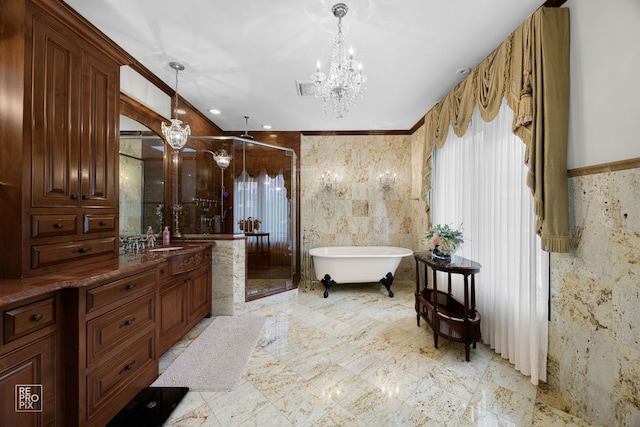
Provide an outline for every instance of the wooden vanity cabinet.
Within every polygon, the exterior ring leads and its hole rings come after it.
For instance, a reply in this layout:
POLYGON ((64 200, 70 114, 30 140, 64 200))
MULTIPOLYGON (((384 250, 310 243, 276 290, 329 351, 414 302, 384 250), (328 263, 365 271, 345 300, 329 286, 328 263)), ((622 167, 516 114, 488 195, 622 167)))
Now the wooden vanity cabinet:
POLYGON ((7 306, 2 308, 0 358, 0 418, 2 425, 26 427, 63 425, 62 418, 63 414, 60 388, 62 384, 59 366, 60 361, 58 335, 59 294, 50 294, 7 306))
POLYGON ((65 425, 78 426, 91 426, 104 425, 112 418, 141 390, 153 382, 158 376, 157 332, 156 327, 158 314, 157 299, 157 267, 152 267, 136 273, 115 277, 109 281, 78 289, 69 289, 65 301, 68 315, 66 329, 70 338, 78 341, 68 344, 67 349, 78 349, 65 356, 65 371, 69 372, 67 412, 69 418, 65 425))
POLYGON ((159 329, 159 342, 160 354, 165 352, 199 322, 203 318, 211 314, 212 291, 211 286, 212 279, 211 272, 211 248, 195 253, 175 256, 168 262, 160 266, 160 272, 164 270, 166 274, 161 274, 161 281, 159 287, 160 312, 159 329))
POLYGON ((0 79, 0 90, 6 105, 12 105, 15 111, 0 117, 0 126, 3 130, 3 148, 6 152, 0 160, 0 181, 7 184, 8 193, 2 196, 13 207, 4 211, 1 252, 8 256, 0 263, 0 278, 25 278, 116 256, 118 249, 118 170, 119 67, 123 60, 105 39, 61 2, 40 0, 5 0, 0 15, 0 50, 5 68, 14 72, 0 79))

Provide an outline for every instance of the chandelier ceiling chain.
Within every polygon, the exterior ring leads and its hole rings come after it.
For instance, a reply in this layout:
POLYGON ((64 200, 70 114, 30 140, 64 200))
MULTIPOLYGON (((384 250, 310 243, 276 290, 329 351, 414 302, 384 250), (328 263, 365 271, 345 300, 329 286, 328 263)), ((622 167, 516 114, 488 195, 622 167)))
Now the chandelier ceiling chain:
POLYGON ((362 73, 362 64, 353 59, 353 49, 346 49, 344 36, 342 32, 342 19, 346 14, 349 8, 343 3, 337 3, 332 8, 333 15, 338 18, 338 33, 335 37, 328 77, 320 71, 320 64, 318 60, 316 72, 311 77, 313 81, 316 97, 323 97, 323 108, 326 115, 327 105, 330 104, 337 118, 340 119, 349 112, 351 107, 361 98, 366 87, 367 76, 362 73))
POLYGON ((182 64, 175 62, 170 62, 169 66, 174 69, 176 73, 175 94, 175 105, 174 110, 175 118, 171 120, 170 126, 163 122, 161 123, 162 132, 165 137, 168 144, 175 150, 179 150, 184 147, 191 132, 189 125, 181 126, 182 121, 178 119, 178 73, 186 68, 182 64))

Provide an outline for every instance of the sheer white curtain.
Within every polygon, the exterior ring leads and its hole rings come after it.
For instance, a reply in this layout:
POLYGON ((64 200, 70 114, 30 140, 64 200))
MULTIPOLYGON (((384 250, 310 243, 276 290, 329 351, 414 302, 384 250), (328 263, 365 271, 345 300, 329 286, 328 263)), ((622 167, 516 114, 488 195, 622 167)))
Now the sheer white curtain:
POLYGON ((249 176, 244 170, 235 182, 235 192, 237 196, 234 201, 234 212, 241 212, 244 219, 251 217, 261 220, 259 232, 265 232, 270 234, 270 238, 272 263, 277 265, 282 264, 284 258, 290 255, 291 236, 290 217, 290 203, 287 197, 287 190, 285 186, 282 171, 274 178, 269 177, 264 168, 256 178, 249 176))
MULTIPOLYGON (((535 222, 531 192, 526 183, 527 167, 524 163, 524 143, 511 132, 513 113, 504 100, 500 112, 492 122, 483 122, 476 108, 470 127, 461 139, 451 131, 443 148, 435 150, 433 165, 432 211, 434 224, 462 225, 465 241, 458 255, 477 261, 483 266, 476 278, 477 307, 481 315, 482 340, 515 365, 516 369, 530 377, 533 384, 546 380, 547 344, 548 253, 542 251, 539 239, 535 232, 535 222)), ((459 283, 454 289, 454 293, 460 289, 459 283)))

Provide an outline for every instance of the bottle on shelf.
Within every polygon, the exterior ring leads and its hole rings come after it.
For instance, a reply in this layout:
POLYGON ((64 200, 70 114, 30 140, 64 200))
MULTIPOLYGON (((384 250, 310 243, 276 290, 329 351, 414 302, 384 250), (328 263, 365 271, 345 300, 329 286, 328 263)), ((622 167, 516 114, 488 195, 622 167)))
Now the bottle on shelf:
POLYGON ((165 226, 165 228, 163 232, 163 245, 170 245, 170 232, 168 226, 165 226))
POLYGON ((147 235, 153 235, 155 234, 153 229, 151 225, 148 226, 147 235))

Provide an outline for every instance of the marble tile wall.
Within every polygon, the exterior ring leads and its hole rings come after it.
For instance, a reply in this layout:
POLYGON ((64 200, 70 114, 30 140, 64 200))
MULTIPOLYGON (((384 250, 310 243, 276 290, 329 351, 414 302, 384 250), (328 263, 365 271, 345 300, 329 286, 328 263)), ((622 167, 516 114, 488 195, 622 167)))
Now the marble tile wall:
POLYGON ((240 238, 236 239, 228 239, 216 240, 213 248, 212 267, 213 274, 212 293, 212 316, 230 316, 239 315, 258 308, 285 301, 298 294, 298 288, 288 291, 251 301, 245 301, 246 265, 245 266, 246 239, 240 238))
POLYGON ((640 426, 640 168, 575 177, 569 179, 572 250, 570 254, 551 254, 551 321, 549 325, 548 379, 549 386, 578 408, 585 417, 601 425, 640 426))
POLYGON ((212 263, 213 280, 212 289, 212 314, 215 316, 234 316, 235 307, 240 305, 244 300, 245 266, 245 240, 239 239, 237 240, 216 240, 213 250, 212 263))
MULTIPOLYGON (((399 135, 303 136, 301 142, 301 229, 317 229, 320 238, 311 246, 349 246, 384 245, 414 248, 414 225, 413 216, 415 201, 412 201, 413 163, 411 155, 412 136, 399 135), (379 175, 387 172, 397 175, 397 183, 387 190, 383 190, 379 183, 379 175), (330 190, 321 185, 321 176, 328 171, 337 176, 337 181, 330 190)), ((405 257, 396 272, 396 278, 403 280, 412 279, 414 266, 412 257, 405 257)))

